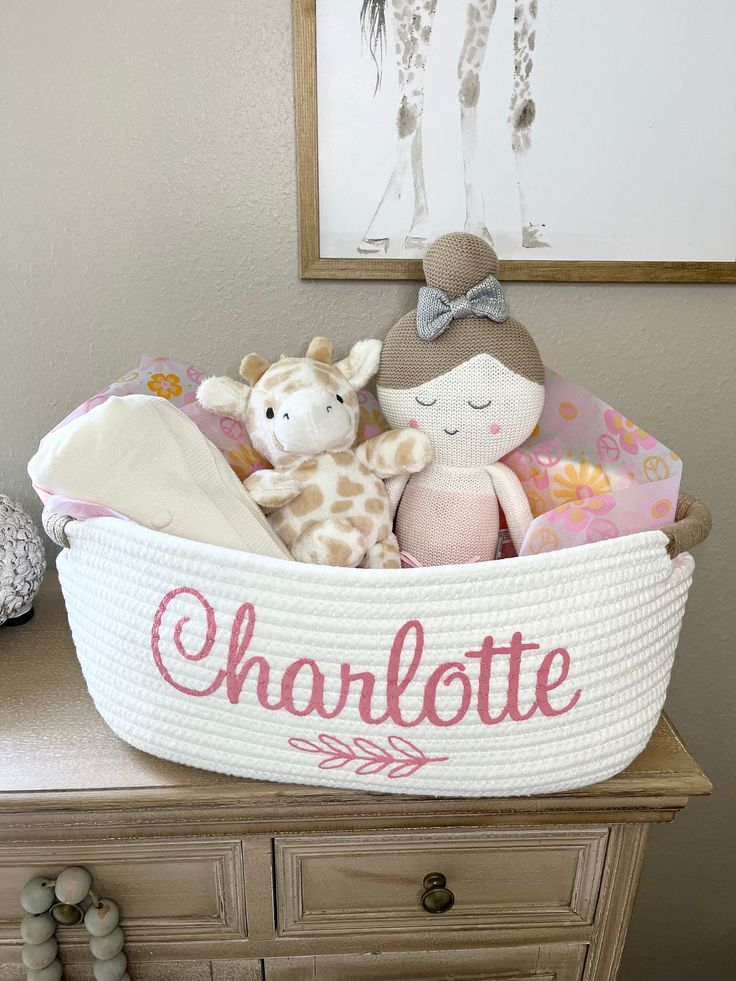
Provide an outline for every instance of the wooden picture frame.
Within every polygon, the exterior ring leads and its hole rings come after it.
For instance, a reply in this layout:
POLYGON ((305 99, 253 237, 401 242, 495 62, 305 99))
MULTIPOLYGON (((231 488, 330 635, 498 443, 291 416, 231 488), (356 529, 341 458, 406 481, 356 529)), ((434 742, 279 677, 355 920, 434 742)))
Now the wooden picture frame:
MULTIPOLYGON (((320 246, 317 68, 317 0, 293 0, 293 16, 299 228, 299 265, 301 279, 399 280, 423 280, 422 264, 420 259, 364 258, 331 258, 321 255, 320 246)), ((736 261, 595 261, 501 260, 499 279, 517 281, 554 281, 699 283, 736 283, 736 261)))

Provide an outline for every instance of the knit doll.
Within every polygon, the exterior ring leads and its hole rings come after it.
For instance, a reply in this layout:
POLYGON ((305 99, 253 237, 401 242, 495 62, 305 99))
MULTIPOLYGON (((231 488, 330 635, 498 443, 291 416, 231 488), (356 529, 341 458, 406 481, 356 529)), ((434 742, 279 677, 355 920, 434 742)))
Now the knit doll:
POLYGON ((496 278, 498 263, 495 252, 483 239, 462 232, 439 237, 428 250, 423 263, 427 286, 420 289, 418 307, 405 316, 390 330, 383 347, 377 379, 378 402, 390 425, 412 427, 428 435, 434 449, 434 461, 420 473, 393 479, 388 485, 400 549, 419 565, 458 564, 495 558, 499 531, 499 503, 503 510, 517 552, 531 520, 529 504, 517 476, 500 460, 528 438, 539 421, 544 401, 544 369, 537 347, 525 327, 509 316, 506 300, 496 278))
POLYGON ((245 488, 268 515, 269 523, 297 560, 316 564, 374 568, 399 568, 399 549, 392 531, 389 500, 383 478, 416 473, 432 459, 432 446, 426 435, 413 429, 385 432, 355 447, 360 409, 356 392, 376 373, 382 343, 376 339, 358 342, 345 359, 332 364, 332 343, 320 337, 313 339, 304 358, 283 357, 272 365, 256 354, 247 355, 240 367, 246 386, 227 378, 209 378, 200 385, 197 398, 207 410, 242 418, 255 449, 275 467, 254 472, 245 482, 245 488))

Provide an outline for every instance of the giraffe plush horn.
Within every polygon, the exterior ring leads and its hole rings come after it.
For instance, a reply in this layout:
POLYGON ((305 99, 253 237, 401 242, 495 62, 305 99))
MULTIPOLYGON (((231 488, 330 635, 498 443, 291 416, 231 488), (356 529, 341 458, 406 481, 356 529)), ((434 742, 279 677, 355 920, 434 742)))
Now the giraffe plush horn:
POLYGON ((251 386, 255 385, 262 376, 270 367, 270 363, 257 354, 251 353, 246 356, 241 363, 240 368, 240 374, 247 382, 251 386))
POLYGON ((325 337, 315 337, 310 343, 305 356, 322 363, 329 364, 332 362, 333 348, 333 343, 325 337))
POLYGON ((336 367, 354 389, 362 388, 378 371, 382 347, 382 341, 375 339, 360 340, 354 345, 346 358, 336 362, 336 367))

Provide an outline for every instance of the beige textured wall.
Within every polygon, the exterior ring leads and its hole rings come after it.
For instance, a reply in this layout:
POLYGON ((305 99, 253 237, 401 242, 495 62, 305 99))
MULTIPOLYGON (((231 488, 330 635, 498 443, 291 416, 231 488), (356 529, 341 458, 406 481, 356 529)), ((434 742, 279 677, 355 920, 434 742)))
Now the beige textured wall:
MULTIPOLYGON (((0 488, 35 508, 23 468, 41 435, 83 397, 134 364, 140 352, 176 354, 214 371, 231 371, 252 347, 269 356, 298 349, 314 331, 332 335, 341 350, 362 336, 380 334, 413 302, 415 285, 300 282, 297 277, 294 124, 289 0, 0 0, 0 488)), ((734 420, 731 397, 736 356, 736 286, 518 285, 507 288, 513 309, 533 330, 547 363, 616 403, 684 456, 687 488, 709 502, 715 512, 715 536, 702 548, 667 707, 717 788, 713 799, 693 802, 672 827, 655 827, 622 972, 623 981, 695 981, 723 975, 733 964, 736 915, 730 857, 736 813, 733 746, 736 679, 734 669, 734 420)))

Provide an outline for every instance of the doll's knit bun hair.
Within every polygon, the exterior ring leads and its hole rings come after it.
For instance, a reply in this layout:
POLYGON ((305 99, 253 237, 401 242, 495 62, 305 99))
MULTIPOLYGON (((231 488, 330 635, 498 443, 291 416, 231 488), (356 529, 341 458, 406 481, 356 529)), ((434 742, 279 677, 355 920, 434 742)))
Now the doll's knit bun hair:
MULTIPOLYGON (((393 389, 413 388, 442 375, 479 354, 488 354, 515 373, 539 384, 544 384, 544 369, 538 349, 526 328, 510 316, 500 324, 485 317, 472 316, 454 320, 446 331, 434 341, 425 340, 417 333, 417 319, 415 310, 403 316, 389 332, 383 346, 377 380, 378 387, 393 389)), ((488 277, 498 275, 498 261, 495 251, 484 239, 465 233, 451 233, 438 238, 427 250, 423 263, 427 285, 442 290, 452 301, 488 277)))

